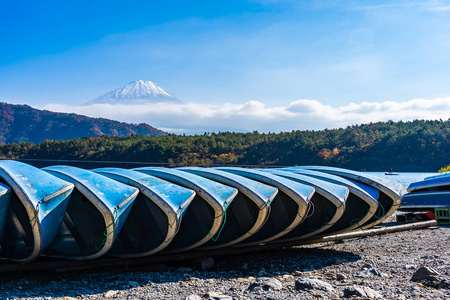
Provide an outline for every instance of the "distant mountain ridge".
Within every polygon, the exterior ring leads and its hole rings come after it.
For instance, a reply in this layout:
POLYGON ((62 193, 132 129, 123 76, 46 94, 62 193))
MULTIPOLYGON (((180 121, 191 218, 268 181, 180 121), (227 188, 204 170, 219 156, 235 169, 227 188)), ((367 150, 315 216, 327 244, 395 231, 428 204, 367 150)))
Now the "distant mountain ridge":
POLYGON ((122 87, 107 93, 95 99, 84 104, 84 105, 103 104, 123 104, 128 105, 162 103, 182 104, 184 103, 151 81, 137 80, 139 81, 134 81, 122 87))
POLYGON ((166 133, 147 124, 130 124, 102 118, 93 118, 72 113, 60 113, 43 110, 39 110, 26 105, 17 105, 0 102, 0 144, 7 143, 31 142, 38 143, 46 139, 57 140, 66 140, 83 137, 95 137, 104 135, 121 136, 127 136, 135 134, 139 135, 156 136, 166 135, 166 133))

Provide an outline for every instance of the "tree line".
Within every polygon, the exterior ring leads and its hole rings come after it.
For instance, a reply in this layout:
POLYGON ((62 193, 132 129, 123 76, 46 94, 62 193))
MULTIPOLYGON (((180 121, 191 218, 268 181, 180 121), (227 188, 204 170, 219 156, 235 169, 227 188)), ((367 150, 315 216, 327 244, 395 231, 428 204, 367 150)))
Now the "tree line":
POLYGON ((439 120, 431 121, 415 120, 408 122, 380 122, 349 126, 345 128, 318 130, 301 130, 277 133, 260 133, 256 131, 247 133, 226 132, 208 133, 201 135, 183 135, 151 136, 135 135, 124 137, 104 136, 93 138, 78 138, 64 141, 46 140, 36 145, 30 142, 5 144, 0 146, 0 159, 39 159, 93 161, 142 162, 170 165, 253 165, 276 166, 311 165, 326 165, 347 168, 356 170, 385 171, 391 168, 396 171, 436 171, 443 166, 449 164, 450 142, 450 120, 445 121, 439 120))

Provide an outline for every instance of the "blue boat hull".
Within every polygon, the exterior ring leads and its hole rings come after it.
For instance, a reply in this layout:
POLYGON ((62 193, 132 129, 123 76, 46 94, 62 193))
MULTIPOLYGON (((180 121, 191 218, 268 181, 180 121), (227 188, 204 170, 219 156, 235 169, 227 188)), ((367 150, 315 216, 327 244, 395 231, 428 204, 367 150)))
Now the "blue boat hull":
POLYGON ((42 168, 47 172, 64 180, 71 182, 75 185, 75 190, 72 194, 66 211, 64 215, 64 221, 59 230, 58 235, 45 254, 51 256, 82 260, 100 257, 109 251, 122 228, 130 211, 138 192, 136 188, 125 185, 93 172, 69 166, 55 166, 42 168))
POLYGON ((178 169, 183 171, 194 174, 237 188, 239 192, 227 210, 227 219, 220 236, 213 241, 209 241, 202 249, 212 249, 225 247, 240 243, 246 240, 258 232, 268 219, 270 212, 270 205, 278 193, 278 189, 244 177, 214 169, 208 168, 191 168, 187 167, 178 169))
POLYGON ((249 169, 225 167, 216 168, 216 169, 252 179, 278 188, 278 193, 271 203, 271 211, 267 221, 258 232, 241 244, 241 246, 259 244, 259 243, 268 242, 278 239, 286 235, 297 227, 305 219, 309 203, 314 194, 314 188, 301 184, 300 183, 254 169, 249 169))
POLYGON ((311 199, 307 218, 288 234, 277 241, 290 241, 322 236, 328 231, 336 226, 340 226, 339 222, 342 218, 346 209, 346 203, 349 192, 348 188, 321 180, 296 173, 269 169, 265 171, 277 176, 289 179, 314 188, 315 192, 311 199))
POLYGON ((323 166, 302 166, 298 167, 294 167, 288 168, 293 170, 300 169, 312 170, 331 174, 343 177, 353 181, 355 184, 360 183, 371 186, 379 191, 379 196, 377 200, 379 204, 377 211, 368 222, 374 225, 379 224, 391 216, 397 209, 401 203, 401 194, 403 187, 399 182, 388 180, 360 172, 339 168, 323 166))
POLYGON ((195 196, 195 192, 189 189, 173 184, 161 179, 142 173, 134 171, 116 168, 105 168, 93 170, 97 173, 101 174, 119 182, 138 188, 140 192, 117 239, 109 253, 110 255, 122 257, 138 257, 145 256, 157 253, 166 248, 172 241, 180 228, 183 217, 192 201, 195 196))
POLYGON ((61 224, 68 204, 68 200, 74 187, 71 183, 64 181, 41 170, 23 163, 12 161, 0 161, 0 176, 3 182, 10 186, 13 190, 6 218, 5 233, 1 241, 2 249, 0 258, 24 262, 28 262, 34 260, 46 250, 57 235, 59 225, 61 224))
POLYGON ((402 203, 398 210, 401 211, 430 210, 433 210, 434 208, 445 207, 450 207, 450 190, 446 190, 444 191, 427 191, 408 193, 403 195, 402 203))
POLYGON ((357 229, 364 229, 373 226, 373 223, 369 222, 371 218, 376 212, 378 208, 378 201, 376 200, 379 196, 379 191, 365 184, 355 182, 351 180, 331 174, 309 170, 293 170, 283 169, 285 170, 301 174, 326 181, 347 187, 349 190, 349 195, 346 201, 346 210, 350 210, 347 213, 347 217, 343 217, 340 221, 347 219, 347 222, 345 231, 349 231, 357 229))
POLYGON ((212 240, 216 240, 221 233, 221 229, 224 223, 227 210, 238 193, 237 189, 213 181, 200 176, 174 169, 164 168, 142 168, 137 168, 133 170, 154 176, 196 191, 196 195, 189 206, 183 218, 181 226, 177 235, 168 247, 163 251, 168 252, 177 252, 190 250, 201 246, 212 240))

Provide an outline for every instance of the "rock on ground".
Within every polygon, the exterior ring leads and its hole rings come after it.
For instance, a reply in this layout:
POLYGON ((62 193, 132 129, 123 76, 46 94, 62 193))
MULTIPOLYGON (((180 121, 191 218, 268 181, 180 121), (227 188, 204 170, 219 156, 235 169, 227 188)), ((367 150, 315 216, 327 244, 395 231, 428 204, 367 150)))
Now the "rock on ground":
POLYGON ((318 279, 304 278, 302 278, 295 281, 295 288, 298 290, 320 290, 328 292, 335 292, 335 290, 332 285, 328 283, 318 279))
POLYGON ((261 290, 267 291, 270 290, 281 290, 283 286, 282 285, 280 281, 274 278, 261 277, 263 278, 258 278, 255 282, 250 285, 249 289, 250 291, 261 290))
POLYGON ((375 298, 379 299, 384 297, 381 294, 374 290, 368 287, 362 286, 352 286, 344 288, 344 297, 353 297, 353 296, 365 298, 375 298))

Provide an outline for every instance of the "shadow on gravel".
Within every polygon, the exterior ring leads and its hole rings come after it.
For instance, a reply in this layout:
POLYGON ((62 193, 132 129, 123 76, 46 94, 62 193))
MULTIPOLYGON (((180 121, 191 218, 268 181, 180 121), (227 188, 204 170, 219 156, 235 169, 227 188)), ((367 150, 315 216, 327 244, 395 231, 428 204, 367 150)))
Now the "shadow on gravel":
POLYGON ((129 268, 121 268, 84 272, 37 274, 23 276, 17 275, 13 276, 9 275, 0 277, 0 299, 24 297, 38 299, 46 297, 77 297, 97 295, 102 298, 104 293, 125 290, 138 287, 144 287, 150 290, 160 283, 172 283, 176 285, 187 281, 199 279, 230 279, 242 277, 271 277, 286 274, 291 274, 297 271, 303 272, 321 269, 331 265, 358 261, 361 257, 352 253, 318 248, 290 248, 264 252, 216 257, 214 266, 208 270, 203 270, 198 267, 198 262, 189 261, 177 262, 173 264, 137 266, 129 268))

